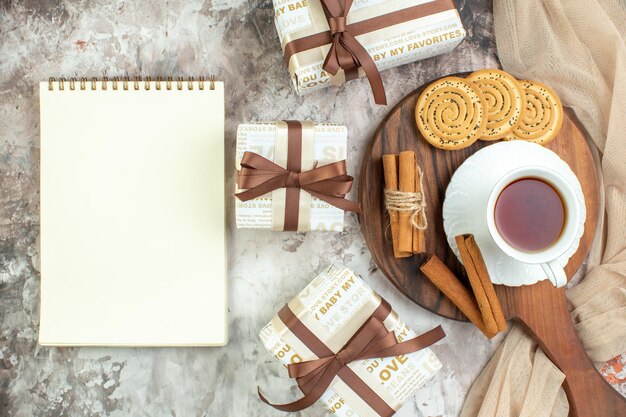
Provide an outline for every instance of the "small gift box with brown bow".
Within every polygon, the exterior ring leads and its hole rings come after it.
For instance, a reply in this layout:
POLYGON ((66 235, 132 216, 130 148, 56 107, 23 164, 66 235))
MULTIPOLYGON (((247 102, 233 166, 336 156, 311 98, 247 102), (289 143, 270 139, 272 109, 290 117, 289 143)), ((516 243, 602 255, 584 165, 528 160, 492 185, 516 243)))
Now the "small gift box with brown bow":
POLYGON ((344 211, 359 212, 359 205, 344 198, 352 186, 353 178, 346 173, 347 129, 343 126, 328 124, 315 124, 309 121, 276 121, 278 122, 243 124, 239 125, 237 133, 237 181, 236 222, 238 228, 252 228, 291 231, 327 230, 342 231, 344 223, 344 211))
POLYGON ((299 411, 318 402, 332 414, 342 417, 357 415, 361 417, 390 416, 443 366, 429 347, 446 336, 440 326, 418 336, 400 319, 387 302, 365 284, 363 280, 345 266, 336 264, 328 267, 283 308, 259 333, 267 350, 287 368, 289 376, 295 379, 303 395, 292 403, 274 405, 258 390, 261 400, 281 411, 299 411))
POLYGON ((275 22, 283 51, 284 59, 298 94, 304 94, 332 85, 340 85, 349 80, 364 76, 368 78, 377 104, 386 104, 385 94, 379 71, 449 52, 460 43, 466 34, 453 0, 367 0, 363 1, 343 0, 274 0, 275 22))

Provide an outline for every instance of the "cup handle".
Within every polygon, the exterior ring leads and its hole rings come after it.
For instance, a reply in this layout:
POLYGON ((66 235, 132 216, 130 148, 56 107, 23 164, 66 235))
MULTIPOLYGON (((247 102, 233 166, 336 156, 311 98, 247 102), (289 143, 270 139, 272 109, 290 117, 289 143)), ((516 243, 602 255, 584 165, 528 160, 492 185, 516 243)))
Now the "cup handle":
POLYGON ((555 260, 547 263, 541 264, 542 270, 546 273, 547 277, 553 285, 557 288, 564 286, 567 282, 567 277, 562 266, 555 260))

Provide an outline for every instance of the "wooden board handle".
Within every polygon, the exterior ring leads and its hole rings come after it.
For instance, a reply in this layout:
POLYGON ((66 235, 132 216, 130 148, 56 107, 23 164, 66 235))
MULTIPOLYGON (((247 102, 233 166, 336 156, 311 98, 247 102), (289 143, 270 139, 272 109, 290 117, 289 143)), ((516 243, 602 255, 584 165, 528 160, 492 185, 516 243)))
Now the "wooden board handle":
POLYGON ((547 280, 535 285, 517 290, 540 293, 544 302, 542 308, 516 309, 514 316, 522 323, 525 328, 537 341, 539 345, 552 362, 566 375, 564 386, 570 406, 570 417, 626 417, 626 400, 601 376, 587 356, 582 345, 577 337, 569 313, 563 287, 556 290, 547 280), (551 315, 548 320, 544 315, 551 315))

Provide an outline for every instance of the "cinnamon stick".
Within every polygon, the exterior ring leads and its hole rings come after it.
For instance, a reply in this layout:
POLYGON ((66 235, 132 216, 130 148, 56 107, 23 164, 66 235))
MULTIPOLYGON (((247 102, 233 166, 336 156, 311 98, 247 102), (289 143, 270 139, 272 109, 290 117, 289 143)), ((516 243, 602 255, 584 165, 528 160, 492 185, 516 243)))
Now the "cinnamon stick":
MULTIPOLYGON (((415 192, 415 187, 416 159, 414 151, 404 151, 399 154, 399 190, 403 192, 415 192)), ((413 252, 413 227, 410 220, 412 212, 402 211, 399 214, 398 246, 400 252, 413 252)))
MULTIPOLYGON (((425 230, 421 230, 414 227, 413 230, 413 253, 422 253, 426 252, 425 230)), ((415 186, 414 190, 418 193, 423 193, 420 182, 421 182, 421 177, 420 173, 421 171, 419 165, 416 161, 415 166, 415 186)))
POLYGON ((481 312, 473 296, 469 291, 436 255, 432 255, 421 265, 420 269, 429 280, 478 328, 486 337, 491 338, 497 334, 497 330, 486 328, 481 312))
POLYGON ((489 275, 484 259, 473 235, 465 235, 465 243, 470 256, 471 256, 474 266, 483 286, 497 325, 500 332, 506 331, 507 327, 506 320, 503 313, 502 308, 489 275))
MULTIPOLYGON (((488 332, 498 333, 498 325, 495 319, 495 316, 483 283, 485 281, 484 277, 481 277, 471 256, 466 243, 466 235, 460 235, 455 237, 456 242, 469 280, 477 303, 481 313, 483 321, 488 332)), ((490 279, 487 275, 487 279, 490 280, 490 279)))
MULTIPOLYGON (((385 186, 386 189, 397 191, 398 189, 398 154, 388 154, 382 156, 385 186)), ((389 213, 391 233, 394 255, 397 258, 402 258, 411 256, 411 252, 403 252, 398 249, 399 217, 399 213, 394 210, 390 210, 389 213)))

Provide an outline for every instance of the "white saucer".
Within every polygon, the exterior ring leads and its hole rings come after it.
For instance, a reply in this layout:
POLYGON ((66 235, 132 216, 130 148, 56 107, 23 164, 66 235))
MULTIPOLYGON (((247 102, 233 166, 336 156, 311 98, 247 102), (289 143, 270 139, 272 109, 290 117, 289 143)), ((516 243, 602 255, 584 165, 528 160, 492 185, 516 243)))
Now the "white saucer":
POLYGON ((489 195, 499 178, 513 169, 529 165, 541 166, 552 169, 562 175, 572 186, 577 194, 581 209, 578 237, 573 245, 557 260, 562 266, 566 265, 569 259, 576 251, 584 231, 584 224, 586 217, 586 210, 583 193, 579 181, 568 165, 555 153, 540 145, 520 140, 521 141, 500 142, 486 147, 472 155, 456 170, 447 188, 443 206, 444 229, 450 246, 460 261, 460 255, 454 239, 456 235, 468 233, 473 234, 480 248, 492 280, 496 284, 512 286, 530 285, 547 278, 540 266, 521 263, 508 256, 498 248, 488 232, 486 219, 486 206, 489 195))

